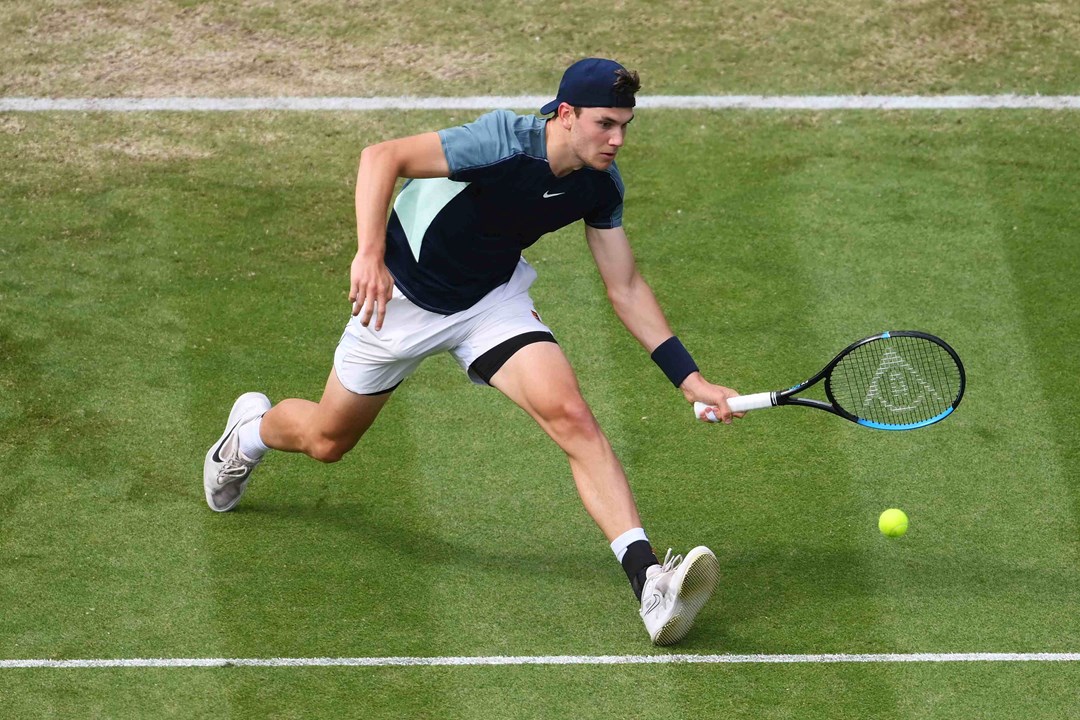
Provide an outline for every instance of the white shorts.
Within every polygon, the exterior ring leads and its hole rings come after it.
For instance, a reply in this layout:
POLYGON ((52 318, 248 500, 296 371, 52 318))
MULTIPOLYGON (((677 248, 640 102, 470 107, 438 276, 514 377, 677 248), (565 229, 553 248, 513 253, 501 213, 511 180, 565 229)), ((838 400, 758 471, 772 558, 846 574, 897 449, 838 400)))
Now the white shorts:
POLYGON ((483 354, 512 339, 530 333, 551 333, 535 311, 528 289, 537 276, 534 269, 522 258, 510 280, 492 291, 470 308, 451 315, 443 315, 422 309, 413 303, 395 286, 387 306, 382 330, 374 331, 374 318, 368 327, 364 327, 357 316, 352 317, 345 329, 335 353, 334 365, 338 378, 345 388, 357 394, 372 395, 390 391, 411 374, 427 356, 449 350, 474 383, 487 384, 470 366, 483 354))

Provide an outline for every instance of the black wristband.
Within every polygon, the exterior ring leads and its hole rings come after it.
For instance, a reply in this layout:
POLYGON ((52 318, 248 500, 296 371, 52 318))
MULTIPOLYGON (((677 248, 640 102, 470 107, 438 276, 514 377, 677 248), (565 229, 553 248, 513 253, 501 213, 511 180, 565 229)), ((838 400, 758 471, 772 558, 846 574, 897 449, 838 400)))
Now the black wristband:
POLYGON ((698 367, 689 353, 677 337, 673 336, 661 344, 651 353, 651 357, 677 389, 684 381, 691 373, 698 371, 698 367))

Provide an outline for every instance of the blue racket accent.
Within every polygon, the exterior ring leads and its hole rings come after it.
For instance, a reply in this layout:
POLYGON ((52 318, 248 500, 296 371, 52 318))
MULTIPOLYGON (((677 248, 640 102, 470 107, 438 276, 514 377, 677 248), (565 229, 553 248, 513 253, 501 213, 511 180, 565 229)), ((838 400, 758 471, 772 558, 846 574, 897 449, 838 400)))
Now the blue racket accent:
POLYGON ((917 423, 901 424, 892 424, 880 423, 863 419, 857 419, 856 422, 861 425, 875 429, 897 431, 911 430, 927 426, 937 422, 943 419, 953 412, 954 407, 950 407, 935 417, 917 423))
POLYGON ((882 339, 886 339, 890 337, 890 333, 891 332, 887 331, 880 336, 882 339))

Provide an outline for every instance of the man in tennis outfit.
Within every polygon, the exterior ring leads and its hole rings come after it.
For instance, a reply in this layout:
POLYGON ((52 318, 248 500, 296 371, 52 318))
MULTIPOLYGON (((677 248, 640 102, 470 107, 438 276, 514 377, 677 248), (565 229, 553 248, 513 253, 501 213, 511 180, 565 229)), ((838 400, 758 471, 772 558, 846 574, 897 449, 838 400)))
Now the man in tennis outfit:
POLYGON ((732 421, 725 399, 738 393, 706 381, 670 328, 651 290, 638 271, 622 223, 624 185, 614 161, 632 118, 639 78, 612 60, 589 58, 573 64, 563 75, 556 98, 539 111, 548 118, 495 110, 466 125, 375 144, 361 153, 356 192, 358 251, 351 265, 352 316, 340 341, 321 401, 286 399, 274 406, 262 393, 246 393, 235 401, 223 435, 206 453, 203 488, 210 508, 220 512, 231 510, 241 498, 253 470, 268 449, 302 452, 319 461, 335 462, 354 447, 396 389, 428 356, 448 350, 474 383, 493 386, 525 410, 566 453, 579 495, 622 565, 640 602, 640 614, 654 644, 666 645, 682 640, 718 582, 718 562, 705 546, 659 563, 647 539, 624 471, 581 394, 576 377, 559 345, 537 314, 528 292, 536 274, 520 253, 544 235, 579 220, 617 316, 690 403, 703 402, 724 422, 732 421), (394 201, 388 222, 384 223, 398 177, 409 179, 394 201))

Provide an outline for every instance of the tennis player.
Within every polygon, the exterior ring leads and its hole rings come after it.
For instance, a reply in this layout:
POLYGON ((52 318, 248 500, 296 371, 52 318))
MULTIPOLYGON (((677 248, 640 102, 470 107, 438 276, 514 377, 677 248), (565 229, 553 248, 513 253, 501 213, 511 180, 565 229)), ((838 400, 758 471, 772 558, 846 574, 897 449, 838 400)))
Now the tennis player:
POLYGON ((400 384, 431 354, 449 351, 474 383, 494 387, 530 414, 567 455, 575 484, 585 507, 605 535, 641 603, 640 614, 654 644, 671 644, 683 638, 717 585, 719 564, 709 548, 699 547, 659 562, 648 540, 624 471, 581 393, 574 373, 550 329, 541 321, 528 292, 536 273, 520 254, 545 234, 583 219, 586 239, 617 316, 689 403, 704 402, 726 423, 733 417, 725 401, 738 393, 707 381, 669 326, 652 290, 639 273, 622 223, 624 186, 615 162, 633 118, 639 76, 612 60, 589 57, 567 68, 555 98, 535 116, 497 110, 465 125, 371 145, 361 153, 355 198, 359 247, 351 266, 352 316, 339 343, 321 401, 286 399, 274 406, 262 393, 246 393, 236 400, 222 436, 205 454, 204 493, 210 508, 223 513, 235 507, 267 449, 302 452, 319 461, 336 462, 355 446, 400 384), (397 178, 408 180, 389 208, 397 178))

